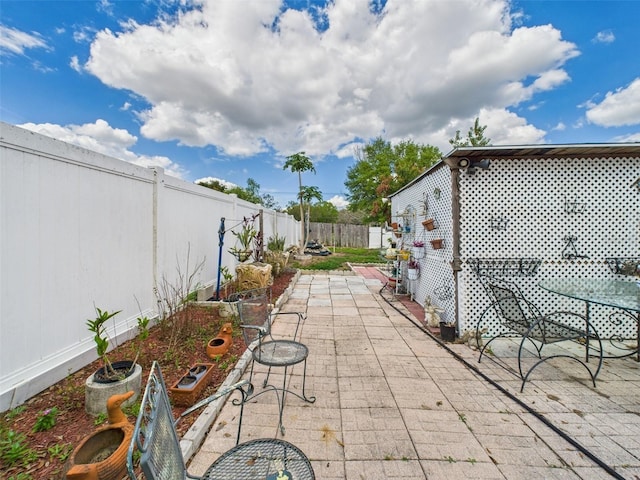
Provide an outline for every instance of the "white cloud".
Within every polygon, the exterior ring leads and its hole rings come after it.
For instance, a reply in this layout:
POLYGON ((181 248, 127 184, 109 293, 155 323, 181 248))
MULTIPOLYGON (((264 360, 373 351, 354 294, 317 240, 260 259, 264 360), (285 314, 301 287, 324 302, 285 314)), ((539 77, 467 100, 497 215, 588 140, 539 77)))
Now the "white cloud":
MULTIPOLYGON (((321 14, 327 30, 318 30, 310 13, 284 8, 279 0, 240 2, 204 0, 200 9, 185 9, 176 18, 159 18, 152 24, 127 23, 122 32, 102 31, 95 36, 85 68, 107 85, 133 92, 146 100, 150 107, 140 114, 142 136, 160 141, 173 140, 192 146, 214 145, 225 154, 247 156, 273 148, 282 157, 301 150, 310 155, 341 154, 348 143, 384 134, 387 139, 426 139, 443 150, 455 132, 448 127, 457 119, 472 119, 482 110, 503 112, 503 117, 514 118, 507 109, 570 80, 562 65, 578 54, 575 44, 562 40, 560 32, 550 25, 512 28, 508 0, 480 0, 472 2, 448 2, 436 0, 388 0, 381 14, 372 13, 369 0, 337 0, 328 4, 321 14)), ((536 129, 520 117, 520 129, 512 133, 500 125, 491 125, 507 143, 514 143, 523 136, 541 139, 536 129)))
POLYGON ((594 124, 607 127, 630 125, 636 125, 640 124, 640 78, 636 78, 628 86, 619 88, 614 92, 607 92, 603 101, 598 104, 589 103, 586 115, 588 121, 594 124))
POLYGON ((69 65, 73 70, 79 73, 83 72, 82 71, 82 67, 77 56, 73 55, 70 60, 69 65))
POLYGON ((338 195, 334 195, 333 197, 328 200, 328 202, 332 204, 339 210, 340 210, 344 209, 348 207, 349 203, 343 196, 338 195))
POLYGON ((43 48, 47 50, 50 49, 42 38, 38 33, 28 33, 2 25, 0 25, 0 54, 4 55, 9 54, 24 55, 26 49, 43 48))
POLYGON ((607 44, 612 43, 615 41, 615 36, 611 30, 604 30, 606 31, 602 31, 598 32, 592 41, 594 43, 603 43, 607 44))
POLYGON ((629 135, 617 136, 619 137, 614 138, 614 142, 625 142, 632 143, 636 142, 640 143, 640 132, 636 132, 638 133, 627 134, 629 135))
POLYGON ((187 173, 180 166, 164 156, 148 156, 134 153, 128 149, 137 143, 137 137, 122 129, 113 128, 105 120, 99 119, 94 123, 89 123, 81 125, 72 125, 62 126, 48 123, 40 124, 26 123, 18 126, 47 136, 116 158, 144 167, 158 166, 163 168, 167 174, 181 178, 187 173))

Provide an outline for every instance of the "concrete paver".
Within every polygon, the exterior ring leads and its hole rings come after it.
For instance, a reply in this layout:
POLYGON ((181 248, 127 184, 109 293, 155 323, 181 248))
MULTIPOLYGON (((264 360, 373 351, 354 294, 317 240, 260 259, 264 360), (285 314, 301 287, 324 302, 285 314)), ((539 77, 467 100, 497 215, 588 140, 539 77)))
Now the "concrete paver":
MULTIPOLYGON (((379 293, 382 285, 375 275, 365 269, 361 275, 302 274, 281 311, 303 311, 308 316, 302 328, 301 341, 309 347, 306 390, 318 400, 311 405, 292 395, 287 396, 283 420, 286 430, 283 438, 299 447, 312 460, 317 480, 358 479, 523 479, 536 478, 565 479, 640 478, 640 366, 632 359, 605 360, 595 389, 575 362, 548 362, 537 369, 522 394, 513 344, 496 345, 496 358, 488 357, 478 364, 478 353, 463 344, 442 344, 421 328, 420 306, 394 299, 391 306, 379 293)), ((219 455, 234 446, 240 408, 228 400, 189 466, 190 473, 200 476, 219 455)), ((279 437, 276 393, 268 392, 245 405, 240 442, 259 437, 279 437)), ((274 322, 273 335, 291 335, 291 318, 274 322)), ((300 364, 293 369, 290 388, 297 391, 302 387, 302 370, 300 364)), ((265 371, 257 368, 253 378, 258 390, 265 371)), ((276 370, 270 375, 277 386, 282 378, 276 370)))

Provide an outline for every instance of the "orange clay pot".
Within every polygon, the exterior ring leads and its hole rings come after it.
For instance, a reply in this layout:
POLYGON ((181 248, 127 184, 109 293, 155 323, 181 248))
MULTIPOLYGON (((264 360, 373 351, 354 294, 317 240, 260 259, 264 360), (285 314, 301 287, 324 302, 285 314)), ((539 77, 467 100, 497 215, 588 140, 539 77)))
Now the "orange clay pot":
POLYGON ((128 448, 134 431, 134 425, 129 422, 121 409, 121 404, 135 394, 132 390, 124 394, 112 395, 107 402, 107 407, 109 424, 98 429, 83 439, 70 456, 69 462, 71 466, 66 473, 66 480, 119 480, 127 475, 126 460, 128 448))
POLYGON ((212 359, 218 356, 223 355, 228 351, 232 343, 232 323, 225 323, 219 332, 218 336, 208 342, 206 349, 207 355, 212 359))

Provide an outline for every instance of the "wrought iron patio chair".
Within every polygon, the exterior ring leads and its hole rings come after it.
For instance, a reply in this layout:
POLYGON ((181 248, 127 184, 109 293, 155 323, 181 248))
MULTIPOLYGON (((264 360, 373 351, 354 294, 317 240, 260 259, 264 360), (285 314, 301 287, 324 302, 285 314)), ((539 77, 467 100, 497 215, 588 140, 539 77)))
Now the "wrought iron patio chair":
POLYGON ((245 342, 252 354, 252 361, 250 370, 249 381, 253 383, 254 367, 256 363, 268 367, 267 373, 263 383, 263 391, 254 391, 249 400, 271 390, 275 391, 278 397, 279 413, 279 425, 280 431, 284 436, 285 430, 282 418, 287 394, 291 394, 309 403, 315 403, 315 396, 306 396, 306 368, 309 351, 307 346, 299 341, 300 327, 306 316, 299 312, 283 312, 273 313, 271 309, 269 288, 244 292, 239 296, 238 309, 241 326, 245 342), (271 327, 275 318, 284 318, 284 316, 295 316, 295 327, 292 335, 286 338, 277 338, 272 335, 271 327), (302 377, 302 388, 300 393, 291 390, 287 385, 289 369, 298 364, 303 364, 302 377), (282 386, 276 386, 269 383, 269 379, 272 367, 283 367, 282 386))
POLYGON ((183 480, 187 479, 214 480, 227 479, 260 480, 282 478, 288 478, 314 480, 315 476, 311 465, 306 455, 295 446, 280 439, 257 439, 240 443, 222 455, 210 466, 202 477, 193 476, 188 473, 182 454, 175 426, 180 419, 216 399, 227 395, 235 390, 241 392, 241 400, 234 399, 233 403, 240 406, 241 410, 239 423, 237 443, 240 437, 243 408, 247 394, 243 388, 249 385, 247 380, 236 383, 199 402, 184 412, 178 419, 174 421, 166 386, 159 365, 154 361, 151 370, 141 404, 132 439, 128 449, 127 462, 128 474, 132 480, 137 480, 133 459, 135 450, 140 451, 140 466, 146 480, 183 480))
POLYGON ((582 364, 588 372, 594 386, 603 361, 602 342, 596 330, 586 317, 575 312, 561 311, 543 314, 536 305, 526 299, 515 283, 484 275, 479 275, 480 280, 491 302, 481 315, 476 327, 476 339, 480 338, 485 329, 491 332, 490 338, 481 346, 478 362, 481 362, 483 355, 491 343, 499 337, 522 337, 518 351, 518 370, 522 382, 520 391, 522 392, 526 382, 533 370, 543 363, 555 358, 568 358, 582 364), (584 361, 568 353, 557 353, 543 358, 542 354, 543 346, 564 341, 576 342, 585 348, 585 356, 584 361), (522 361, 526 343, 534 347, 538 360, 526 371, 522 361), (591 369, 588 364, 591 349, 597 355, 597 366, 591 369), (498 323, 497 329, 492 323, 494 313, 497 317, 498 323), (592 348, 594 341, 596 346, 592 348))

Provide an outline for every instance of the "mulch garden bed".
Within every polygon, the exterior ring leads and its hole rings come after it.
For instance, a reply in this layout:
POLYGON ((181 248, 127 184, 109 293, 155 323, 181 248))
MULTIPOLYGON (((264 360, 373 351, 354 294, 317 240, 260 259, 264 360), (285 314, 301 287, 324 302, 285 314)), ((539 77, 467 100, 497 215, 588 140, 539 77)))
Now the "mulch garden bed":
MULTIPOLYGON (((97 360, 33 397, 23 405, 9 412, 4 412, 0 418, 0 478, 10 480, 51 480, 64 478, 64 468, 70 453, 84 437, 100 426, 107 423, 106 416, 93 417, 85 412, 85 380, 103 365, 97 360), (56 408, 55 426, 47 430, 35 432, 34 427, 47 411, 56 408)), ((181 313, 183 317, 172 323, 173 327, 158 325, 153 327, 141 350, 138 362, 143 368, 143 389, 153 360, 158 361, 168 387, 182 377, 191 366, 197 363, 216 363, 209 386, 201 393, 201 398, 211 395, 217 391, 246 348, 239 328, 234 328, 234 340, 228 352, 219 359, 213 360, 206 355, 206 345, 212 338, 216 337, 223 323, 229 322, 230 318, 220 318, 216 307, 190 306, 181 313), (175 341, 175 328, 182 328, 179 342, 175 341)), ((296 272, 292 269, 287 269, 273 279, 272 298, 277 299, 288 286, 296 272)), ((108 354, 111 360, 131 358, 134 348, 129 341, 120 345, 108 354)), ((178 432, 181 437, 197 418, 197 412, 184 418, 178 425, 178 432)), ((173 414, 176 419, 187 407, 173 407, 173 414)), ((125 408, 130 421, 135 424, 135 415, 125 408)))

